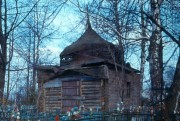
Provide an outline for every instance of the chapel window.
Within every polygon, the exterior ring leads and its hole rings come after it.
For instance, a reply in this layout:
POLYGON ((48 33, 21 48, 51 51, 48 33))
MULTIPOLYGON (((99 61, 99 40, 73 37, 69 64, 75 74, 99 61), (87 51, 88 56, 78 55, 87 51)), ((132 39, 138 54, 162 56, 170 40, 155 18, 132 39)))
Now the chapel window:
POLYGON ((127 97, 130 97, 130 82, 127 82, 127 97))

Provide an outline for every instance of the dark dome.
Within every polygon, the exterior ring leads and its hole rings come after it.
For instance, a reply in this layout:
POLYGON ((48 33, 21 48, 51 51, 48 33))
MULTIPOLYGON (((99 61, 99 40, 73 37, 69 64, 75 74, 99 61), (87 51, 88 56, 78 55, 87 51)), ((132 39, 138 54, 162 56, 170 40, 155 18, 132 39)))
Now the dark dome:
POLYGON ((106 41, 102 38, 90 27, 88 27, 84 34, 76 41, 74 42, 63 50, 60 55, 62 56, 67 55, 78 52, 85 50, 92 49, 95 47, 105 47, 107 48, 108 46, 112 46, 110 47, 115 46, 111 43, 106 41))

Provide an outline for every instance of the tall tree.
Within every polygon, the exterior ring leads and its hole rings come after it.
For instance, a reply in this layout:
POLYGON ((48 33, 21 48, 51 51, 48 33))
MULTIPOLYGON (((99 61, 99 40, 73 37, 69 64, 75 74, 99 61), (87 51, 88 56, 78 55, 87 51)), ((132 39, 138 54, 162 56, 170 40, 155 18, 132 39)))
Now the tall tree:
MULTIPOLYGON (((7 56, 6 58, 7 52, 7 41, 4 36, 3 29, 2 19, 0 19, 0 101, 2 101, 4 90, 5 80, 6 64, 6 60, 7 56)), ((1 18, 3 16, 2 13, 2 0, 0 0, 0 14, 1 18)))
MULTIPOLYGON (((162 41, 162 35, 160 27, 153 23, 152 26, 152 34, 150 38, 149 56, 150 75, 151 81, 151 85, 152 93, 151 95, 153 103, 158 103, 156 102, 162 100, 162 96, 163 82, 163 58, 162 54, 163 50, 162 41)), ((159 0, 152 0, 150 1, 151 9, 151 13, 154 20, 160 25, 161 25, 160 14, 160 7, 163 1, 159 0)))
MULTIPOLYGON (((29 8, 28 11, 28 12, 20 14, 19 11, 19 9, 23 9, 18 6, 21 2, 16 0, 14 1, 8 1, 8 2, 5 0, 4 1, 0 0, 0 17, 1 15, 0 24, 0 99, 2 102, 3 97, 5 82, 6 65, 11 61, 12 55, 12 53, 7 53, 7 47, 11 45, 8 45, 9 41, 9 37, 10 33, 12 33, 16 27, 20 25, 29 14, 32 10, 34 7, 34 5, 29 8), (15 9, 11 10, 8 9, 8 5, 13 5, 15 6, 11 7, 15 9), (11 54, 11 55, 7 61, 7 55, 10 54, 11 54), (13 14, 9 14, 9 10, 11 12, 13 11, 15 13, 13 14), (22 16, 24 17, 19 17, 22 16)), ((37 2, 38 4, 39 0, 37 0, 36 4, 37 2)), ((12 50, 12 47, 11 48, 12 50)))
MULTIPOLYGON (((143 38, 145 39, 142 39, 141 44, 141 52, 140 59, 141 57, 140 70, 140 78, 141 86, 142 90, 141 88, 141 95, 143 92, 143 85, 144 77, 145 69, 146 55, 146 50, 145 52, 146 47, 147 39, 143 38)), ((146 37, 146 28, 147 30, 146 26, 146 22, 145 17, 143 13, 144 9, 144 4, 145 6, 144 1, 145 0, 141 0, 140 3, 141 18, 141 31, 142 29, 141 35, 142 37, 146 37)))
POLYGON ((15 47, 16 51, 21 57, 25 62, 27 66, 26 68, 24 69, 28 71, 26 73, 25 71, 27 83, 26 81, 27 91, 27 102, 31 103, 35 103, 37 98, 36 99, 37 91, 37 70, 36 70, 38 65, 47 63, 48 61, 48 64, 52 64, 54 58, 50 58, 49 54, 51 54, 48 49, 46 52, 46 45, 47 47, 50 41, 51 43, 52 36, 56 34, 57 30, 58 27, 53 26, 53 22, 56 17, 59 13, 65 4, 67 0, 61 1, 57 1, 56 3, 49 0, 36 4, 36 5, 33 10, 25 20, 18 28, 18 35, 20 38, 15 43, 15 47), (46 55, 47 58, 43 57, 46 55))

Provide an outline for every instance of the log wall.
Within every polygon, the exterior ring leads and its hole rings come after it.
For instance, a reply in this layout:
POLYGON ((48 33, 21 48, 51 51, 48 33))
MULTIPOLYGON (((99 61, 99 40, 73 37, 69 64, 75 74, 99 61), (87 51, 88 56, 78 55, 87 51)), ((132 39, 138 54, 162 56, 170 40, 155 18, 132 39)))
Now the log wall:
POLYGON ((44 81, 42 77, 38 79, 42 79, 38 85, 39 87, 39 92, 40 96, 39 101, 39 111, 49 111, 57 109, 61 109, 63 111, 67 111, 68 107, 71 108, 75 106, 77 106, 84 105, 87 110, 90 108, 97 109, 95 108, 99 107, 103 110, 109 111, 113 110, 117 107, 117 103, 121 103, 123 101, 125 108, 129 108, 129 106, 139 106, 140 104, 140 90, 141 88, 139 79, 139 75, 133 72, 126 73, 123 80, 122 75, 123 77, 122 72, 115 72, 115 70, 106 68, 106 77, 107 79, 86 80, 81 80, 81 78, 80 78, 76 80, 78 85, 74 85, 74 81, 72 81, 69 77, 69 81, 68 78, 65 79, 67 84, 64 83, 67 87, 62 87, 63 84, 63 78, 55 78, 54 80, 44 81), (71 90, 72 94, 73 95, 68 95, 71 94, 69 91, 71 90), (71 88, 70 90, 67 88, 71 88), (73 93, 77 92, 77 94, 73 93))
POLYGON ((122 101, 123 103, 124 108, 129 108, 131 106, 139 106, 140 104, 140 89, 141 89, 139 76, 133 72, 129 73, 131 74, 125 73, 124 78, 122 72, 118 72, 118 73, 113 70, 109 70, 108 91, 109 89, 108 98, 108 105, 109 110, 112 110, 116 108, 118 103, 121 104, 122 101))
POLYGON ((52 88, 46 88, 44 89, 45 95, 45 103, 44 101, 45 105, 45 111, 50 111, 58 109, 61 109, 62 103, 61 97, 62 95, 61 87, 54 87, 52 88))
POLYGON ((84 98, 85 96, 85 98, 82 102, 86 109, 87 108, 96 108, 97 106, 101 106, 102 104, 101 99, 103 96, 103 91, 104 93, 103 86, 102 84, 101 86, 101 80, 98 80, 94 81, 82 81, 81 84, 81 94, 84 98))
MULTIPOLYGON (((67 111, 69 106, 69 108, 74 108, 72 107, 77 106, 84 105, 85 109, 87 110, 91 109, 89 108, 96 109, 98 105, 98 107, 101 107, 101 109, 104 109, 105 95, 105 81, 103 80, 96 80, 92 81, 80 81, 79 89, 77 89, 81 92, 77 95, 73 94, 74 95, 63 95, 64 87, 60 86, 61 87, 49 87, 44 89, 44 103, 45 111, 50 111, 58 109, 60 109, 63 111, 67 111)), ((69 85, 71 85, 71 81, 69 81, 69 85)), ((69 91, 73 88, 66 90, 66 91, 70 90, 69 91)), ((66 94, 68 93, 67 91, 66 94)))

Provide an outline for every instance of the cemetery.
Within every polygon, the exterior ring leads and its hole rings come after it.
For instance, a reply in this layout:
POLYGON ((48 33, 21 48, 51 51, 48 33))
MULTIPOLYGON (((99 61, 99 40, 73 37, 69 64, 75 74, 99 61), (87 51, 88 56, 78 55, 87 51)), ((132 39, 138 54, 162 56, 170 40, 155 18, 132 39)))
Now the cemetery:
MULTIPOLYGON (((89 20, 87 20, 87 28, 83 35, 76 41, 62 51, 60 55, 60 66, 37 66, 38 74, 38 105, 17 105, 16 103, 13 105, 1 105, 0 110, 0 116, 2 121, 74 121, 72 120, 81 121, 162 121, 160 120, 169 121, 176 121, 180 120, 180 113, 178 109, 173 114, 172 111, 166 112, 163 110, 167 105, 161 104, 159 108, 156 104, 144 103, 140 93, 142 86, 140 82, 139 70, 132 68, 130 64, 124 62, 121 54, 113 44, 102 39, 92 28, 89 20), (112 60, 112 52, 116 59, 112 60), (101 47, 100 48, 96 50, 97 47, 101 47)), ((171 103, 171 100, 167 98, 164 102, 171 103)))
POLYGON ((0 121, 180 121, 180 23, 180 7, 179 0, 0 0, 0 99, 0 121))
MULTIPOLYGON (((19 109, 18 107, 14 105, 15 106, 1 106, 0 109, 0 113, 1 121, 74 121, 72 120, 81 121, 155 121, 158 119, 160 119, 160 115, 154 113, 152 109, 148 109, 147 107, 132 107, 131 110, 123 110, 118 107, 112 112, 102 112, 98 111, 98 108, 94 110, 90 109, 89 111, 85 112, 82 110, 78 109, 78 107, 73 107, 75 108, 70 109, 65 113, 63 113, 59 110, 52 111, 44 113, 42 112, 38 112, 37 107, 32 105, 26 106, 28 105, 22 105, 19 109)), ((171 119, 170 121, 176 121, 180 120, 180 114, 178 111, 174 116, 174 113, 171 117, 170 115, 171 119)))

